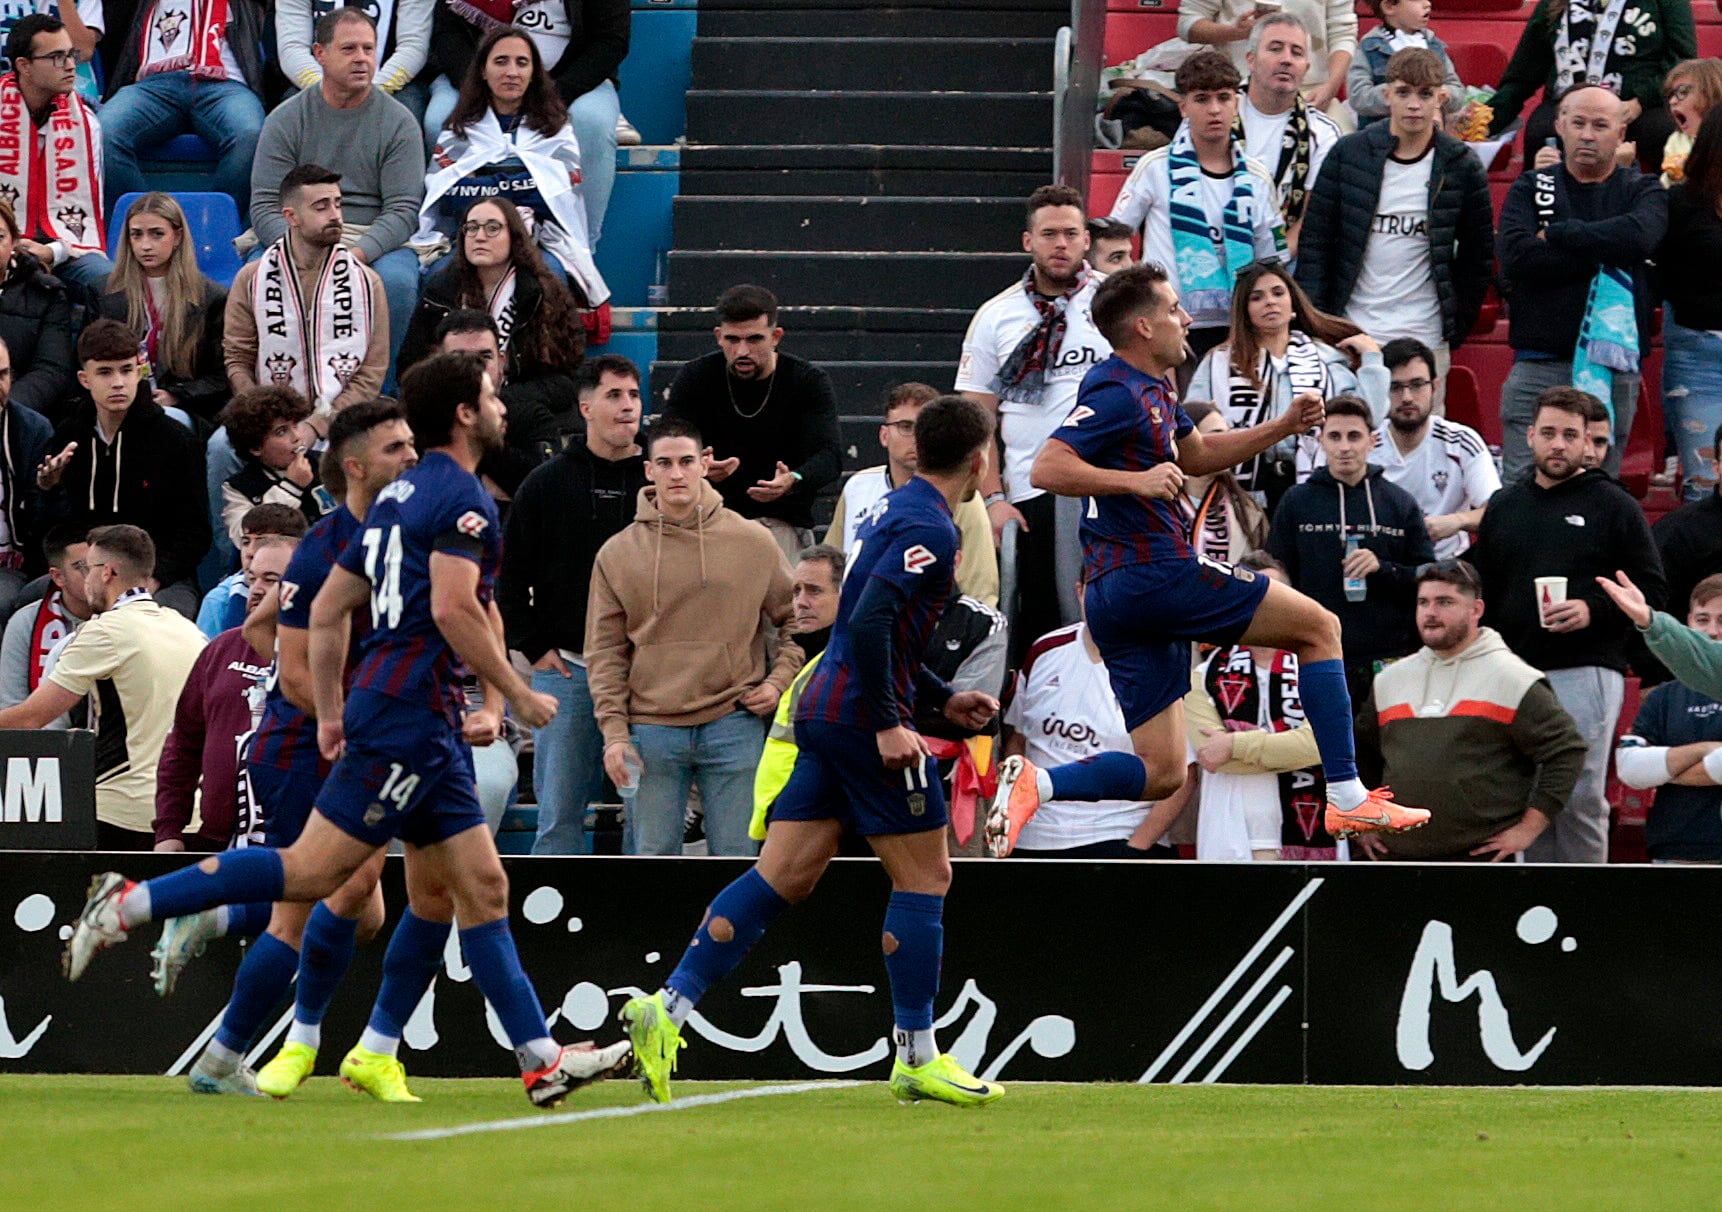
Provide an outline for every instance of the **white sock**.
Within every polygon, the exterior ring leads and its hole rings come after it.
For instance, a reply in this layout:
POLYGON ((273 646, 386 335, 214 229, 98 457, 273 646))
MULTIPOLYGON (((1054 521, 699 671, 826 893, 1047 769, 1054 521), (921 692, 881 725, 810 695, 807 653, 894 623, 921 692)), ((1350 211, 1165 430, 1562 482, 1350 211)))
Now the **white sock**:
POLYGON ((221 905, 214 910, 215 934, 218 937, 226 936, 230 928, 230 913, 228 905, 221 905))
POLYGON ((368 1026, 362 1032, 359 1046, 368 1051, 391 1057, 396 1057, 400 1038, 382 1035, 368 1026))
POLYGON ((694 1003, 679 993, 666 987, 660 990, 665 1008, 672 1022, 679 1028, 687 1021, 694 1008, 694 1003))
POLYGON ((893 1032, 897 1059, 910 1068, 920 1067, 938 1055, 933 1029, 913 1030, 894 1028, 893 1032))
POLYGON ((1035 772, 1035 783, 1038 797, 1043 804, 1053 799, 1053 787, 1049 773, 1044 769, 1037 768, 1035 772))
POLYGON ((217 1075, 231 1074, 237 1070, 242 1060, 241 1055, 213 1039, 206 1046, 197 1065, 206 1072, 217 1075))
POLYGON ((514 1049, 523 1073, 532 1070, 540 1070, 548 1068, 558 1062, 562 1053, 562 1047, 553 1039, 547 1036, 525 1042, 514 1049))
POLYGON ((139 881, 121 896, 116 907, 122 926, 129 931, 151 920, 150 892, 146 883, 139 881))
POLYGON ((309 1048, 314 1051, 318 1050, 320 1046, 320 1024, 306 1024, 295 1019, 289 1027, 287 1038, 287 1042, 291 1044, 299 1044, 309 1048))
POLYGON ((1351 779, 1327 783, 1327 800, 1343 811, 1352 811, 1367 799, 1367 790, 1361 780, 1355 777, 1351 779))

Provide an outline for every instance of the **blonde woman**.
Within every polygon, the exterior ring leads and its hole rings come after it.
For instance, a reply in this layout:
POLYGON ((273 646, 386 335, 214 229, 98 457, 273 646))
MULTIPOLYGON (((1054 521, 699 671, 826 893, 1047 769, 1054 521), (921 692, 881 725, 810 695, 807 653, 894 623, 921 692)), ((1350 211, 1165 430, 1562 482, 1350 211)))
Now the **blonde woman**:
POLYGON ((125 323, 139 337, 141 357, 151 380, 155 402, 191 428, 207 430, 230 396, 222 349, 226 290, 200 272, 182 208, 170 194, 151 191, 133 202, 124 219, 115 267, 100 298, 100 315, 125 323))

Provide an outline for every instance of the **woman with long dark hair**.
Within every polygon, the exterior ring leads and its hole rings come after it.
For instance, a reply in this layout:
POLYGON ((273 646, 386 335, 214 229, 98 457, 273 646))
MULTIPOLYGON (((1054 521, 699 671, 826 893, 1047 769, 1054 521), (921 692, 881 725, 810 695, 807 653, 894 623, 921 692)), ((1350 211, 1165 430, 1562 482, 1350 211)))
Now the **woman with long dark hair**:
POLYGON ((1668 189, 1668 227, 1656 261, 1664 306, 1662 390, 1665 416, 1678 444, 1686 500, 1695 501, 1707 497, 1717 486, 1712 462, 1716 457, 1715 436, 1722 423, 1722 319, 1722 105, 1705 113, 1684 168, 1684 180, 1668 189))
POLYGON ((154 401, 184 421, 194 416, 212 424, 231 395, 222 351, 226 290, 200 272, 184 212, 172 195, 153 191, 133 201, 125 216, 114 269, 99 300, 100 315, 125 323, 136 333, 154 390, 154 401))
MULTIPOLYGON (((1175 501, 1187 526, 1187 537, 1198 555, 1227 563, 1237 563, 1244 555, 1265 545, 1269 528, 1267 516, 1260 504, 1243 487, 1229 468, 1206 476, 1185 476, 1182 496, 1175 501)), ((1198 431, 1204 434, 1224 433, 1232 428, 1223 411, 1211 400, 1190 400, 1183 407, 1198 431)))
MULTIPOLYGON (((1377 422, 1386 415, 1390 376, 1382 361, 1379 345, 1356 325, 1318 310, 1281 263, 1260 261, 1240 273, 1233 294, 1229 340, 1211 351, 1198 365, 1186 395, 1215 402, 1233 427, 1245 428, 1269 421, 1287 411, 1298 394, 1312 389, 1328 400, 1342 394, 1359 394, 1366 400, 1377 422)), ((1319 448, 1313 439, 1289 439, 1237 468, 1238 483, 1271 508, 1285 490, 1308 475, 1319 448)))
POLYGON ((586 211, 579 184, 581 177, 580 153, 565 105, 544 68, 536 44, 524 29, 505 25, 490 31, 481 41, 432 159, 415 247, 434 248, 454 237, 456 227, 477 199, 495 195, 512 201, 530 219, 528 228, 538 246, 555 259, 583 307, 601 308, 610 294, 592 259, 586 211))

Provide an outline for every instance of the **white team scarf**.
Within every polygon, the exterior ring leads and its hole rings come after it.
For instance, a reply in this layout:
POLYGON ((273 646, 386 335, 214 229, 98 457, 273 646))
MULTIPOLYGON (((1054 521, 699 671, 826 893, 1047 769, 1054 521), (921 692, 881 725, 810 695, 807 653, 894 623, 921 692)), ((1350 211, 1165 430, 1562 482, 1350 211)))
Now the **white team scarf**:
MULTIPOLYGON (((1258 356, 1256 378, 1264 386, 1258 387, 1246 376, 1230 371, 1229 347, 1221 347, 1212 355, 1228 368, 1228 386, 1225 404, 1227 418, 1235 428, 1247 428, 1270 421, 1288 409, 1292 398, 1306 390, 1318 391, 1327 400, 1335 394, 1330 371, 1319 344, 1304 333, 1295 329, 1290 332, 1286 358, 1286 373, 1291 386, 1290 397, 1282 400, 1275 397, 1273 368, 1269 354, 1263 349, 1258 356)), ((1237 478, 1246 491, 1260 492, 1262 488, 1258 481, 1263 458, 1272 458, 1275 447, 1253 457, 1237 469, 1237 478)), ((1301 469, 1306 457, 1301 448, 1305 439, 1299 439, 1300 480, 1308 474, 1301 469)))
POLYGON ((329 407, 364 361, 372 329, 370 294, 361 264, 343 244, 333 247, 320 273, 308 323, 299 281, 288 247, 287 236, 265 251, 250 289, 259 342, 254 375, 259 383, 291 387, 321 408, 329 407))
POLYGON ((1599 14, 1587 0, 1574 0, 1563 13, 1557 27, 1554 48, 1557 97, 1579 82, 1602 84, 1616 90, 1621 83, 1620 73, 1605 73, 1605 68, 1614 46, 1616 32, 1627 6, 1627 0, 1610 0, 1599 14), (1571 38, 1571 28, 1575 21, 1582 26, 1587 18, 1594 22, 1588 48, 1583 38, 1574 43, 1571 38))
POLYGON ((515 293, 516 289, 516 270, 511 267, 488 300, 488 310, 497 327, 501 352, 506 355, 509 349, 511 336, 516 323, 515 293))
POLYGON ((580 189, 579 154, 571 124, 547 137, 520 123, 511 134, 504 134, 493 112, 488 110, 460 136, 446 129, 441 133, 427 178, 419 230, 410 242, 415 248, 436 246, 446 241, 436 227, 436 205, 454 185, 487 165, 517 158, 530 174, 556 222, 543 224, 536 234, 540 244, 558 258, 591 307, 597 307, 611 295, 592 258, 584 200, 580 189))
POLYGON ((57 97, 51 105, 47 121, 46 151, 32 122, 14 72, 0 76, 0 195, 13 210, 26 234, 42 233, 65 244, 73 256, 104 249, 99 177, 95 165, 95 149, 100 143, 100 128, 91 110, 75 92, 57 97))
POLYGON ((226 80, 228 75, 222 56, 229 14, 228 0, 155 0, 143 25, 137 76, 140 80, 155 74, 187 70, 197 79, 226 80))

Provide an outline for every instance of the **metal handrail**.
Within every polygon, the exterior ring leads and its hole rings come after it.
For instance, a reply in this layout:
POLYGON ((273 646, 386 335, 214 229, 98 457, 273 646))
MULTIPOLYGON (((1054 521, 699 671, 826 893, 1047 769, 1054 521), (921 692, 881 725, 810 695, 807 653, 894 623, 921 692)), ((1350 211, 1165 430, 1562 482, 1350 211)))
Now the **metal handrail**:
POLYGON ((1053 176, 1055 181, 1063 181, 1064 146, 1060 135, 1064 128, 1064 114, 1070 83, 1070 67, 1072 31, 1070 26, 1061 26, 1055 36, 1053 67, 1053 176))
POLYGON ((1006 620, 1008 628, 1015 628, 1020 585, 1018 571, 1017 547, 1021 523, 1013 517, 1005 523, 1000 535, 999 557, 1000 590, 998 608, 1006 620))
POLYGON ((1055 178, 1059 183, 1072 186, 1087 196, 1094 139, 1094 119, 1103 59, 1106 0, 1071 0, 1071 21, 1055 38, 1053 159, 1055 178))

